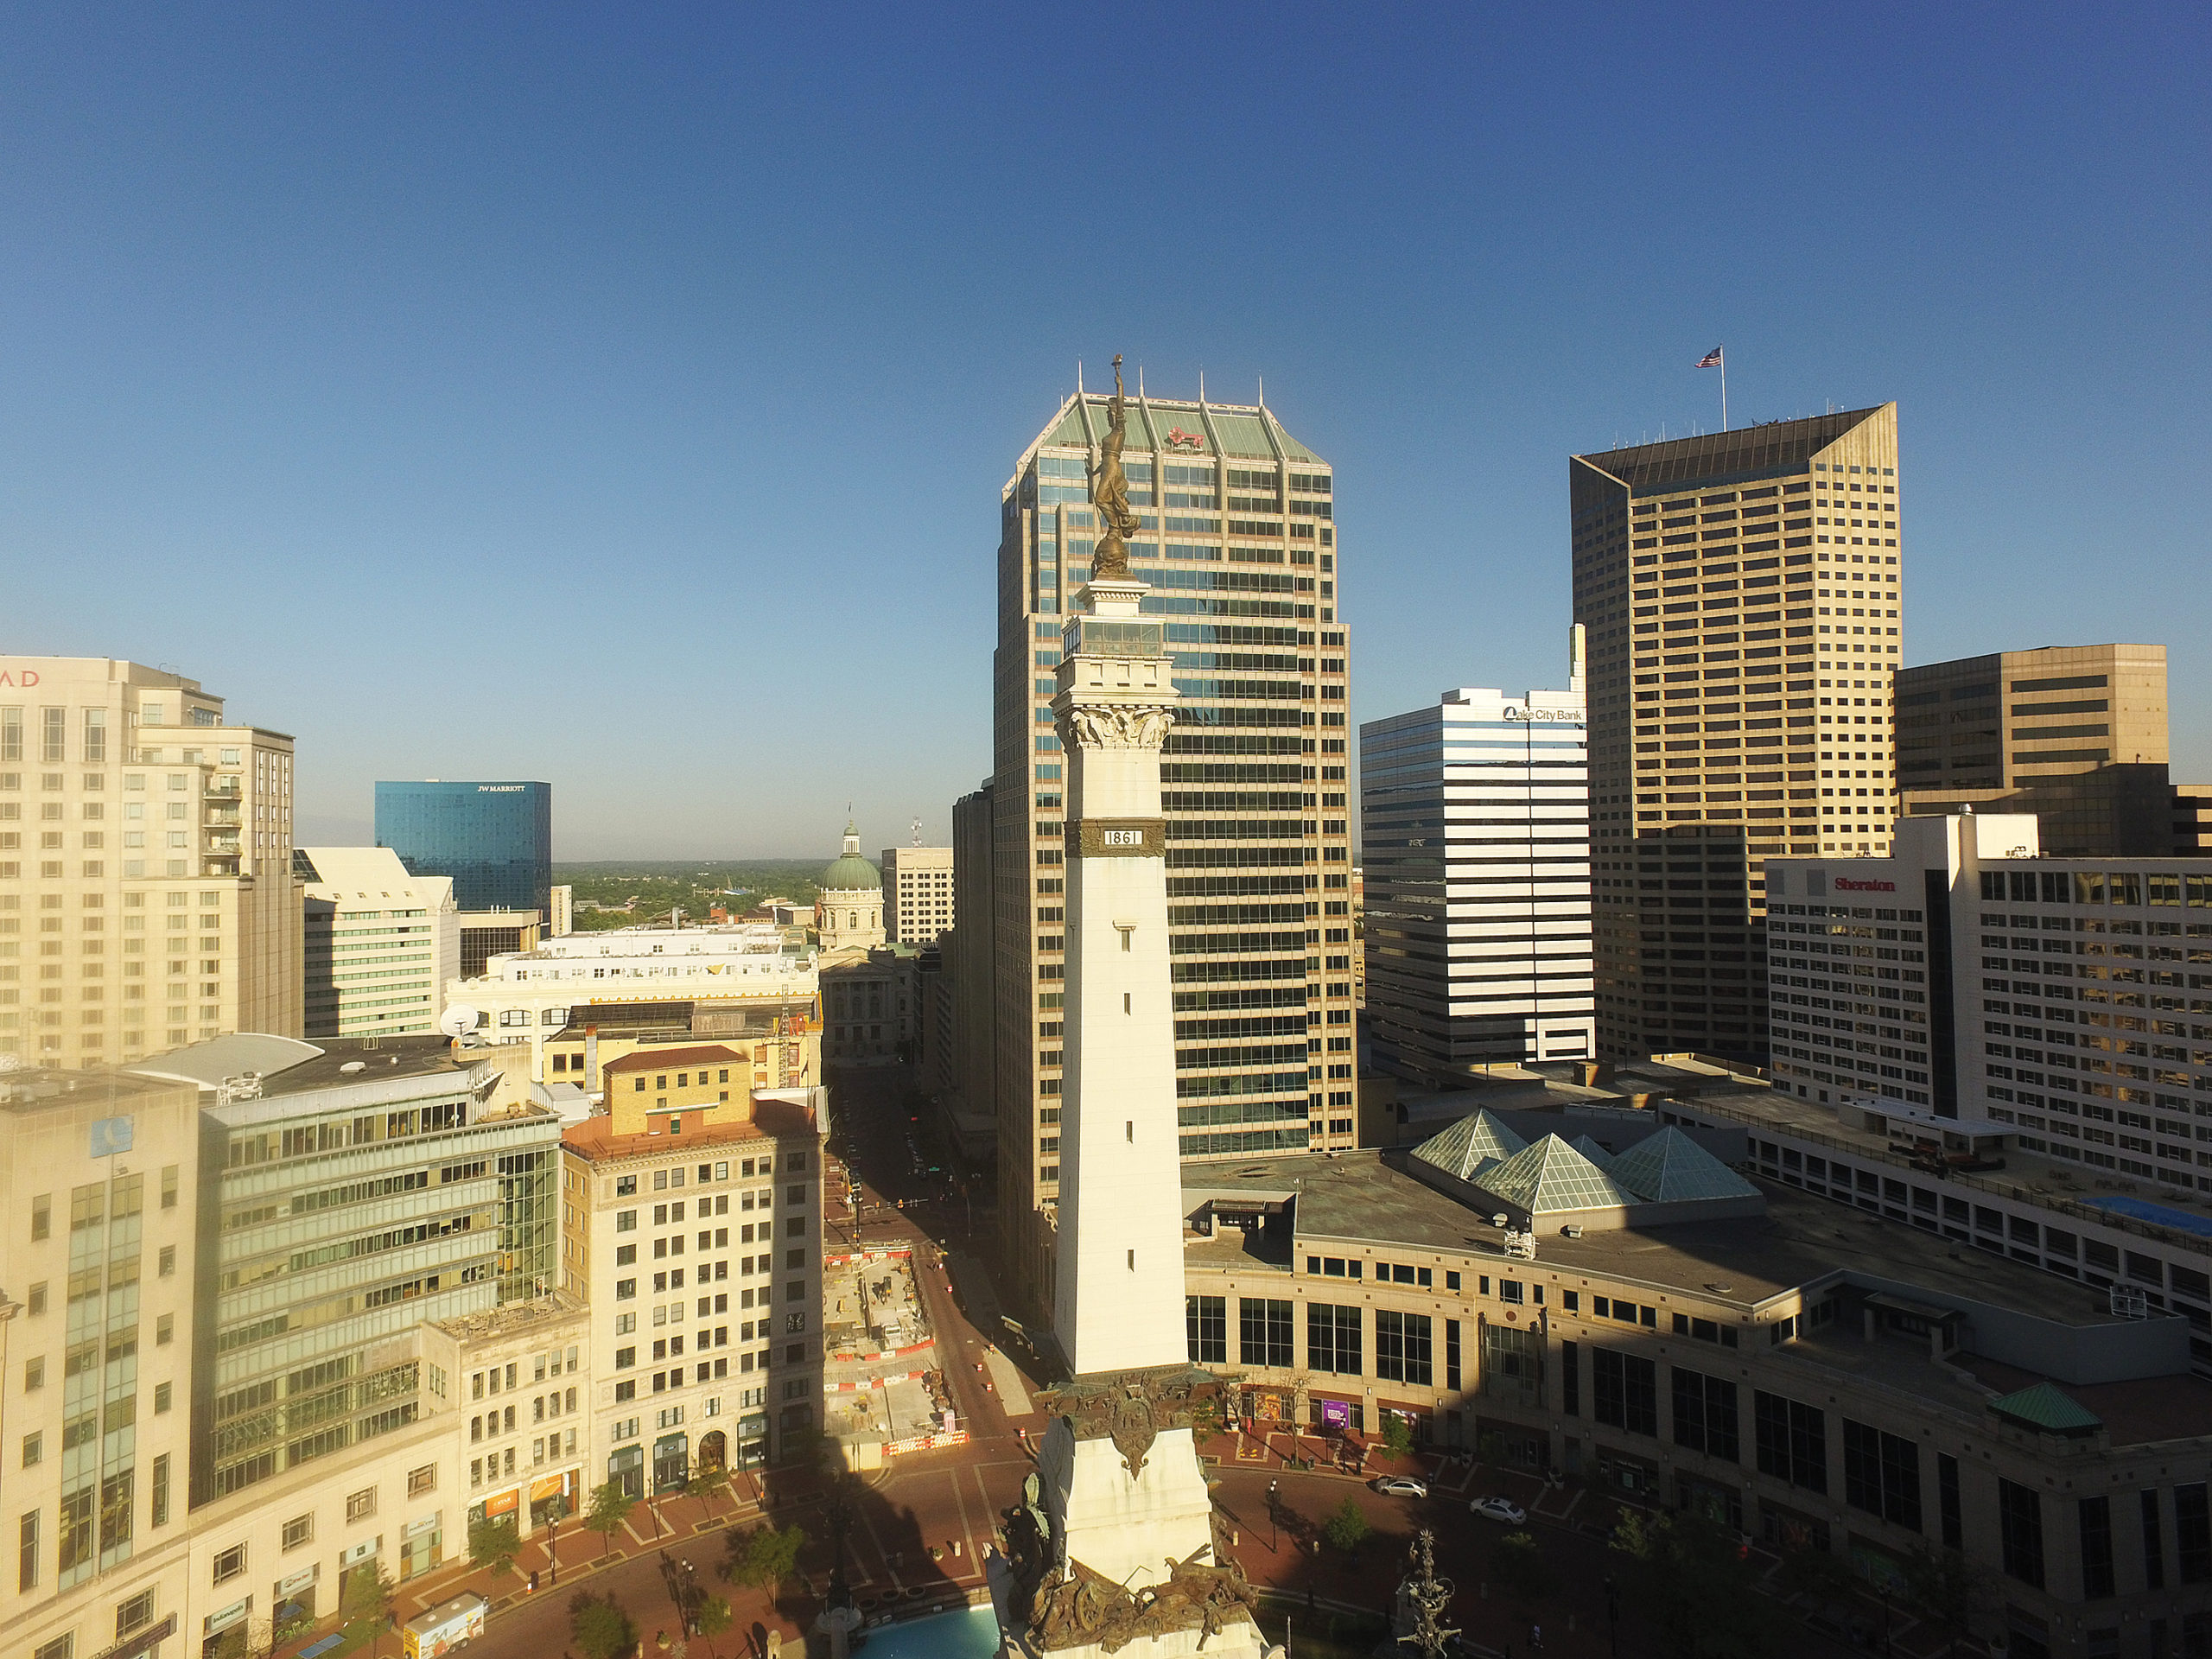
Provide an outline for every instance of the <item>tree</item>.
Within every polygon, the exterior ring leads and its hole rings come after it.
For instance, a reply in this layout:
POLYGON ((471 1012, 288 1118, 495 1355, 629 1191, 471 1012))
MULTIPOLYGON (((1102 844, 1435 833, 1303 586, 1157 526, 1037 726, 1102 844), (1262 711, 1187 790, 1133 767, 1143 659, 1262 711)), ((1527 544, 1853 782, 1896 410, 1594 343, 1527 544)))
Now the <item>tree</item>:
POLYGON ((620 1482, 611 1479, 592 1491, 588 1508, 581 1522, 585 1529, 601 1533, 603 1540, 602 1560, 611 1553, 612 1533, 622 1526, 635 1503, 620 1482))
POLYGON ((1673 1659, 1758 1659, 1773 1650, 1767 1602, 1755 1592, 1757 1573, 1736 1534, 1693 1512, 1651 1515, 1624 1508, 1609 1547, 1626 1557, 1627 1599, 1648 1608, 1658 1625, 1662 1649, 1673 1659))
POLYGON ((796 1524, 780 1529, 768 1522, 740 1534, 727 1535, 726 1554, 720 1571, 727 1581, 744 1587, 766 1588, 772 1600, 781 1583, 792 1575, 807 1535, 796 1524))
POLYGON ((1372 1527, 1355 1500, 1348 1497, 1327 1516, 1323 1528, 1324 1535, 1330 1545, 1348 1555, 1355 1555, 1371 1534, 1372 1527))
POLYGON ((374 1659, 385 1626, 391 1618, 396 1585, 380 1559, 372 1558, 353 1567, 346 1578, 341 1601, 341 1613, 348 1623, 367 1620, 372 1622, 371 1654, 374 1659))
POLYGON ((728 1601, 721 1597, 709 1596, 700 1605, 693 1618, 699 1636, 708 1643, 710 1659, 718 1659, 714 1639, 728 1630, 734 1622, 734 1616, 728 1601))
POLYGON ((569 1601, 571 1636, 586 1659, 616 1659, 616 1656, 626 1653, 637 1641, 636 1628, 612 1592, 601 1597, 581 1590, 569 1601))
POLYGON ((1493 1547, 1491 1563, 1493 1575, 1510 1596, 1524 1605, 1545 1597, 1554 1586, 1554 1577, 1533 1534, 1524 1529, 1504 1535, 1493 1547))
POLYGON ((1405 1418, 1395 1412, 1389 1412, 1382 1415, 1381 1439, 1384 1449, 1394 1455, 1402 1455, 1411 1451, 1413 1445, 1412 1431, 1405 1418))
POLYGON ((1789 1596, 1808 1595, 1822 1604, 1848 1597, 1856 1586, 1853 1573, 1840 1559, 1827 1551, 1808 1544, 1785 1548, 1776 1575, 1778 1586, 1789 1596))
POLYGON ((1923 1542, 1916 1547, 1903 1564, 1905 1594, 1914 1609, 1954 1642, 1969 1628, 1973 1614, 1987 1598, 1992 1586, 1987 1573, 1953 1548, 1936 1548, 1923 1542))
POLYGON ((483 1520, 469 1525, 467 1541, 471 1560, 476 1567, 488 1568, 495 1578, 511 1573, 521 1547, 518 1526, 513 1519, 483 1520))
POLYGON ((693 1467, 685 1486, 686 1495, 700 1501, 703 1517, 706 1502, 717 1493, 727 1489, 729 1479, 728 1471, 720 1464, 702 1462, 693 1467))

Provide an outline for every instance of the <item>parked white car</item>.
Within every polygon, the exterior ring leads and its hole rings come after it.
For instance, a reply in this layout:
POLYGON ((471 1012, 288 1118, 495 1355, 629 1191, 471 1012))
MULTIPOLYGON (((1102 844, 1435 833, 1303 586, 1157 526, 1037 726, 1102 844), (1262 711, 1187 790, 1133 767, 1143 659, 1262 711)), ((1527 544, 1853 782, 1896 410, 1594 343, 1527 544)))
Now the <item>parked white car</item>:
POLYGON ((1503 1497, 1490 1496, 1475 1499, 1470 1506, 1473 1514, 1505 1523, 1517 1525, 1526 1522, 1526 1510, 1503 1497))
POLYGON ((1379 1477, 1374 1483, 1374 1490, 1381 1495, 1420 1498, 1426 1498, 1430 1495, 1427 1483, 1415 1478, 1398 1476, 1379 1477))

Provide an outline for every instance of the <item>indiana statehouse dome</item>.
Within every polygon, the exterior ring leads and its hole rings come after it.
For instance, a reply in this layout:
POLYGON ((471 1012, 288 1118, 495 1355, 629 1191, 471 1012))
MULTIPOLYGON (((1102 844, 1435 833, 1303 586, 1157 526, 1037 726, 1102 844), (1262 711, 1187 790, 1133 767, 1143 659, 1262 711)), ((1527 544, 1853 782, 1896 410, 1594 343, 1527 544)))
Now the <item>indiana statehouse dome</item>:
POLYGON ((861 855, 856 822, 849 821, 840 856, 825 868, 817 885, 823 892, 880 891, 883 883, 880 868, 861 855))

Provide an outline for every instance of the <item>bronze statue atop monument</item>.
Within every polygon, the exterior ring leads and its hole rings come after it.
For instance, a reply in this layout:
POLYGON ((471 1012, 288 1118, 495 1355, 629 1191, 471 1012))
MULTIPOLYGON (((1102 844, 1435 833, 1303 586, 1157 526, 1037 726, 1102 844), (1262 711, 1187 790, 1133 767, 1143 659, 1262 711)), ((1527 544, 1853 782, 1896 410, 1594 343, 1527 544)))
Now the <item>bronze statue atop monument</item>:
POLYGON ((1141 529, 1140 520, 1129 506, 1128 481, 1121 460, 1127 436, 1127 411, 1122 374, 1122 355, 1114 356, 1116 390, 1108 404, 1109 428, 1092 480, 1092 499, 1101 521, 1102 535, 1095 548, 1090 573, 1093 579, 1127 580, 1128 574, 1126 539, 1141 529))

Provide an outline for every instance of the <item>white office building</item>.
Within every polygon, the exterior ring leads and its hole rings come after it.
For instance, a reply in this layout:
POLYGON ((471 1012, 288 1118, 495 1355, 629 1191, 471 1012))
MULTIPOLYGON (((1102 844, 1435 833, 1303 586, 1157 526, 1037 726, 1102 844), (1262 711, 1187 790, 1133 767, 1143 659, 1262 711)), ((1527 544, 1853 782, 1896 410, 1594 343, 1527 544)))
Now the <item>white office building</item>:
POLYGON ((444 1006, 444 987, 461 972, 460 929, 450 877, 411 875, 390 848, 296 848, 292 872, 303 885, 306 1031, 311 1038, 431 1033, 444 1006))
MULTIPOLYGON (((1594 1022, 1586 726, 1580 627, 1574 629, 1569 689, 1513 695, 1489 688, 1447 690, 1434 705, 1363 725, 1361 760, 1367 975, 1366 1028, 1376 1062, 1405 1077, 1436 1080, 1463 1076, 1473 1066, 1591 1055, 1594 1022)), ((1351 1077, 1351 1055, 1324 1055, 1331 1077, 1351 1077)))
POLYGON ((2212 1375, 2212 877, 2177 860, 2044 858, 2034 818, 1959 814, 1899 819, 1885 858, 1770 860, 1767 866, 1772 1073, 1666 1102, 1661 1119, 1693 1128, 1738 1123, 1752 1130, 1750 1151, 1762 1174, 1866 1211, 2084 1283, 2135 1313, 2179 1313, 2190 1321, 2193 1366, 2212 1375))
POLYGON ((885 848, 881 861, 886 931, 889 942, 920 946, 936 944, 955 925, 952 848, 916 846, 885 848))

